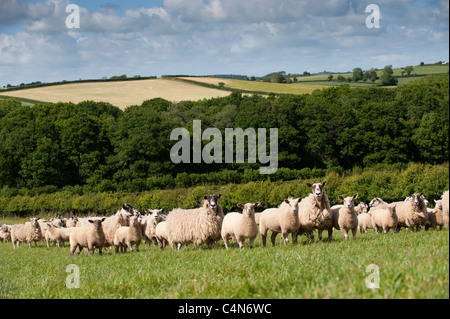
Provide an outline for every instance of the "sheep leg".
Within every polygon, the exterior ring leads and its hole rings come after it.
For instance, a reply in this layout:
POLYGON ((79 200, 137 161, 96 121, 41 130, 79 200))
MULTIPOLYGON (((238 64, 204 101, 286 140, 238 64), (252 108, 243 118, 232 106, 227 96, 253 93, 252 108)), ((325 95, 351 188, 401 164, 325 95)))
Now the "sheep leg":
POLYGON ((262 240, 263 246, 263 247, 267 247, 266 246, 267 230, 259 232, 261 233, 262 240))
POLYGON ((322 241, 322 235, 323 229, 319 229, 318 231, 318 235, 319 241, 322 241))
POLYGON ((226 249, 230 249, 228 247, 229 239, 228 235, 226 235, 222 237, 223 241, 224 241, 225 247, 226 249))
POLYGON ((244 244, 245 238, 237 238, 240 250, 241 249, 245 248, 244 247, 244 244))
POLYGON ((119 252, 119 245, 115 246, 115 253, 118 254, 119 252))
POLYGON ((311 243, 314 243, 314 232, 312 231, 308 234, 310 235, 311 243))
POLYGON ((346 229, 343 229, 341 226, 342 233, 344 234, 345 240, 348 240, 348 233, 346 229))
POLYGON ((353 228, 352 231, 353 239, 356 239, 357 228, 353 228))
POLYGON ((253 238, 249 238, 249 242, 250 248, 253 248, 253 243, 255 239, 255 237, 253 238))
MULTIPOLYGON (((140 243, 136 243, 136 251, 138 251, 139 253, 140 243)), ((154 244, 157 245, 157 243, 154 244)))
POLYGON ((275 239, 278 233, 276 232, 272 232, 271 237, 271 241, 273 248, 275 245, 275 239))
POLYGON ((282 232, 282 236, 284 240, 285 245, 288 244, 289 240, 288 237, 288 233, 284 232, 283 234, 282 232))
POLYGON ((327 241, 329 242, 333 241, 332 240, 333 227, 332 226, 326 231, 328 232, 328 236, 327 241))

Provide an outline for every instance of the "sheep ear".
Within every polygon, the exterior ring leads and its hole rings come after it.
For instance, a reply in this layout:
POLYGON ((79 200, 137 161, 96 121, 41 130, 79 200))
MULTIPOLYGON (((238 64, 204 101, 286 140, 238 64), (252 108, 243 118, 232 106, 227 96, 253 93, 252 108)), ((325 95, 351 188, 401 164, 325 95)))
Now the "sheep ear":
POLYGON ((287 199, 286 199, 283 201, 287 204, 289 204, 291 202, 287 199))
POLYGON ((322 186, 325 187, 327 185, 327 181, 323 181, 325 182, 322 182, 322 186))
POLYGON ((196 203, 200 205, 202 204, 200 201, 196 200, 196 203))
POLYGON ((254 202, 254 207, 259 207, 260 206, 260 202, 256 202, 255 204, 254 202))
POLYGON ((106 217, 105 217, 101 219, 101 222, 104 222, 106 219, 106 217))
POLYGON ((244 209, 244 205, 239 203, 240 204, 235 205, 241 209, 244 209))
POLYGON ((339 200, 343 201, 344 199, 344 197, 342 195, 338 195, 339 200))
POLYGON ((94 223, 94 221, 89 219, 88 222, 93 223, 94 223))
POLYGON ((222 198, 222 196, 224 195, 220 194, 218 195, 218 199, 222 198))
POLYGON ((357 193, 356 192, 353 196, 353 200, 356 200, 354 199, 358 198, 359 194, 357 193))
POLYGON ((306 184, 308 188, 311 188, 312 186, 312 184, 310 183, 308 183, 306 184))

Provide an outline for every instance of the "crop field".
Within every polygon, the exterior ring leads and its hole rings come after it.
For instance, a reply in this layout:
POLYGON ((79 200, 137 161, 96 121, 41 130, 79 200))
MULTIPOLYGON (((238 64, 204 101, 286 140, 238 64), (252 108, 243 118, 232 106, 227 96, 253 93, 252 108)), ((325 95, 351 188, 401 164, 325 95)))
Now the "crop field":
POLYGON ((201 250, 191 245, 182 247, 178 253, 170 248, 163 250, 155 246, 141 245, 141 251, 116 255, 112 249, 110 254, 88 256, 85 251, 71 259, 67 242, 65 248, 48 247, 42 242, 36 247, 24 244, 14 251, 11 243, 0 243, 0 298, 103 298, 196 299, 234 299, 347 298, 367 298, 371 299, 398 298, 449 298, 449 237, 448 228, 441 231, 430 230, 413 233, 403 230, 397 234, 392 233, 377 235, 371 230, 366 234, 358 234, 355 240, 345 241, 340 231, 333 231, 333 241, 310 243, 305 236, 301 236, 297 245, 284 245, 278 235, 275 248, 269 245, 264 248, 259 234, 254 249, 249 249, 247 240, 245 249, 240 250, 235 243, 228 251, 221 240, 215 247, 201 250), (74 267, 79 271, 78 288, 72 278, 74 267), (371 283, 378 284, 379 288, 367 288, 371 283))
POLYGON ((95 83, 83 83, 65 84, 46 87, 35 88, 6 92, 0 94, 11 97, 22 98, 46 102, 69 102, 78 103, 82 101, 88 100, 108 102, 123 109, 131 105, 140 105, 145 100, 160 97, 173 102, 188 100, 196 101, 205 98, 221 97, 229 95, 230 92, 213 89, 179 81, 174 81, 163 79, 149 79, 151 80, 95 83))

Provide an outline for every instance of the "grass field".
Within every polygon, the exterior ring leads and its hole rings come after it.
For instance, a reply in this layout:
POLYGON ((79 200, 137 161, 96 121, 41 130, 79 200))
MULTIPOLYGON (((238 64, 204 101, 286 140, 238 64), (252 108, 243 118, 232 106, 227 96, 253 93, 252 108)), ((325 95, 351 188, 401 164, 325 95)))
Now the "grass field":
POLYGON ((150 80, 95 83, 83 83, 65 84, 46 87, 34 88, 0 93, 0 95, 49 102, 69 102, 78 103, 86 100, 101 101, 108 102, 123 109, 131 105, 140 105, 145 100, 160 97, 172 101, 190 100, 195 101, 205 98, 221 97, 229 95, 230 92, 213 89, 179 81, 174 81, 163 79, 150 79, 150 80))
POLYGON ((190 245, 177 252, 169 248, 163 251, 157 247, 142 245, 140 252, 121 254, 87 256, 85 251, 79 256, 70 259, 68 244, 65 248, 47 247, 42 243, 30 248, 26 244, 13 251, 12 243, 0 243, 0 298, 107 298, 196 299, 237 298, 241 299, 331 298, 449 298, 449 233, 447 228, 442 231, 421 231, 417 233, 410 233, 404 230, 397 234, 377 235, 371 230, 366 234, 358 234, 356 240, 345 241, 340 231, 333 231, 334 242, 309 243, 303 235, 299 244, 283 246, 278 235, 276 247, 263 247, 259 234, 252 250, 248 248, 248 240, 244 250, 239 250, 236 244, 228 251, 220 241, 215 248, 200 250, 190 245), (79 268, 79 288, 66 288, 66 280, 71 281, 72 272, 66 269, 70 264, 79 268), (378 267, 379 289, 368 289, 366 281, 372 281, 377 275, 369 266, 378 267))

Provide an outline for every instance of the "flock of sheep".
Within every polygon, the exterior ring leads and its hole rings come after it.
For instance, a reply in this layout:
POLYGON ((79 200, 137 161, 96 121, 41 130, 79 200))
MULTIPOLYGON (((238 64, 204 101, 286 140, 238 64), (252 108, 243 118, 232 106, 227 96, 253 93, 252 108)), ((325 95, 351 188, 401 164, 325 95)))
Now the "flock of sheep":
POLYGON ((0 240, 11 241, 14 248, 25 241, 31 248, 31 243, 45 240, 49 248, 50 242, 62 247, 67 240, 70 244, 70 255, 78 254, 86 247, 89 254, 93 254, 96 248, 101 255, 103 248, 114 247, 116 253, 124 253, 127 249, 139 251, 141 242, 159 244, 163 250, 167 245, 178 251, 182 245, 193 244, 197 246, 213 245, 222 238, 228 250, 230 238, 242 248, 247 237, 251 248, 259 232, 265 248, 268 230, 271 231, 271 242, 274 247, 276 237, 279 232, 287 245, 289 240, 287 235, 291 234, 293 243, 297 242, 298 235, 305 234, 314 242, 314 230, 318 231, 319 240, 322 240, 322 233, 325 229, 328 233, 328 241, 332 240, 333 229, 341 230, 347 241, 350 231, 355 239, 357 232, 366 233, 368 229, 373 229, 378 234, 382 231, 386 234, 391 228, 395 233, 402 227, 418 231, 422 227, 435 229, 449 226, 449 191, 444 192, 441 199, 436 201, 433 209, 427 207, 429 203, 422 194, 416 193, 410 195, 403 201, 388 203, 379 198, 374 198, 368 205, 363 202, 355 205, 358 194, 349 197, 339 196, 342 205, 331 206, 324 189, 327 182, 307 184, 312 191, 306 198, 286 198, 277 208, 269 208, 259 213, 255 213, 255 209, 260 203, 237 204, 243 213, 233 212, 224 215, 222 208, 218 201, 223 195, 209 194, 199 203, 200 207, 193 209, 174 209, 166 215, 161 214, 161 210, 147 210, 143 215, 133 207, 125 203, 115 215, 108 217, 72 218, 66 219, 60 217, 46 221, 39 218, 33 218, 24 224, 14 225, 0 225, 0 240))

